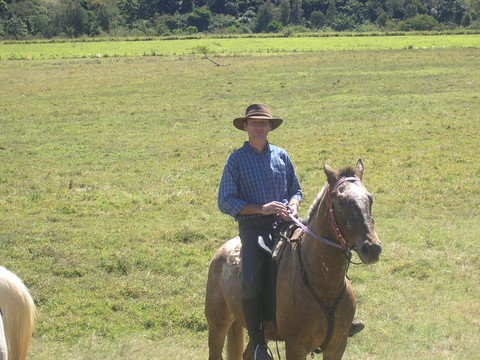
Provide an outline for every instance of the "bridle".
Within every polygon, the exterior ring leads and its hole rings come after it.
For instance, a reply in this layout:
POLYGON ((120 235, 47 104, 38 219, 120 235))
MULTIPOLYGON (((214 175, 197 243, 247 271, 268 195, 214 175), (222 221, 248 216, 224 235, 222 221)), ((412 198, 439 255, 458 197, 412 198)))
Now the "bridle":
POLYGON ((330 226, 335 238, 336 242, 330 240, 322 237, 318 235, 311 230, 294 216, 291 213, 290 216, 291 220, 315 240, 319 241, 331 246, 342 250, 350 261, 351 256, 351 252, 354 248, 346 242, 338 226, 336 221, 331 199, 331 194, 339 188, 343 184, 346 182, 356 182, 361 180, 355 177, 341 177, 333 187, 329 186, 325 195, 326 196, 327 210, 329 218, 329 222, 330 226))

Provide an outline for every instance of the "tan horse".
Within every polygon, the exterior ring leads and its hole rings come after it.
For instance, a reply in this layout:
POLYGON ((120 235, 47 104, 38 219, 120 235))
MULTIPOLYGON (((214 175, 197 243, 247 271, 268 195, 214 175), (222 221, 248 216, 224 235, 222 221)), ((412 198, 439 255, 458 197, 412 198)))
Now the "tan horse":
POLYGON ((23 283, 15 274, 0 266, 0 360, 26 360, 27 353, 32 333, 35 314, 35 306, 28 290, 23 283))
MULTIPOLYGON (((363 163, 359 160, 356 167, 335 171, 325 164, 324 168, 328 181, 310 208, 307 223, 308 230, 303 233, 302 240, 285 248, 278 264, 276 322, 265 322, 265 340, 285 341, 286 360, 303 360, 316 349, 321 348, 325 360, 341 359, 346 348, 349 330, 355 313, 356 300, 350 283, 346 276, 349 260, 350 250, 356 251, 364 264, 372 264, 378 260, 381 252, 381 243, 377 236, 371 215, 372 197, 361 182, 364 170, 363 163)), ((205 312, 209 328, 209 360, 221 360, 224 342, 227 336, 227 360, 240 360, 244 349, 244 332, 245 322, 242 309, 241 292, 240 239, 236 237, 225 243, 214 255, 209 270, 206 293, 205 312)), ((251 358, 250 352, 245 352, 244 359, 251 358)))

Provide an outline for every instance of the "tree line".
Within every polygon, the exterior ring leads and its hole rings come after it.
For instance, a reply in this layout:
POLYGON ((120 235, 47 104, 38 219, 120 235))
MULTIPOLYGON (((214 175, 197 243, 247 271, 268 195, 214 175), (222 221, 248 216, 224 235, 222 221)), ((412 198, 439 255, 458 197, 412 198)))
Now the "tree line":
POLYGON ((386 30, 390 31, 429 30, 438 30, 462 28, 480 30, 480 0, 474 0, 82 0, 78 1, 68 0, 0 0, 0 37, 7 39, 20 39, 95 36, 155 36, 192 34, 200 32, 228 34, 306 31, 371 31, 386 30))

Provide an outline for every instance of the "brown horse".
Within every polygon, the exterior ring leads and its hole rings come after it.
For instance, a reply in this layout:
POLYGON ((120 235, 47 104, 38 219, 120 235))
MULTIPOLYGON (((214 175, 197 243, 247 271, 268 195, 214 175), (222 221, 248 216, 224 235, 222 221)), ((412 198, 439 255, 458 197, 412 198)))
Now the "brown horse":
MULTIPOLYGON (((371 215, 372 197, 361 182, 364 170, 363 163, 359 160, 355 168, 348 168, 336 171, 324 164, 324 170, 328 180, 309 210, 307 229, 299 241, 285 248, 278 264, 276 320, 265 324, 265 340, 285 341, 286 360, 303 360, 316 349, 321 348, 324 360, 341 359, 346 348, 349 330, 355 313, 356 302, 350 282, 346 277, 351 249, 357 252, 363 264, 372 264, 378 260, 381 252, 381 243, 377 236, 371 215)), ((227 336, 227 360, 240 360, 244 349, 244 332, 245 322, 242 310, 241 291, 240 241, 237 236, 220 247, 213 257, 209 270, 206 294, 205 312, 209 327, 209 360, 221 360, 224 343, 227 336)), ((244 359, 251 358, 251 352, 245 351, 244 359)))

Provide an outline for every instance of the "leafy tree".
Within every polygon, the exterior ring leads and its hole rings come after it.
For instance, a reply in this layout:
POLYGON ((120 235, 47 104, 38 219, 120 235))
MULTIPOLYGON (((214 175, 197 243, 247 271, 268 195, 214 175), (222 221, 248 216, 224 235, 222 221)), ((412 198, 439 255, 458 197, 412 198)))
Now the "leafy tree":
POLYGON ((386 1, 385 5, 390 16, 394 19, 403 19, 405 15, 404 2, 404 0, 386 0, 386 1))
POLYGON ((460 24, 462 18, 467 9, 464 3, 460 0, 431 0, 427 6, 431 9, 431 13, 439 22, 446 23, 452 22, 453 23, 460 24))
POLYGON ((163 14, 172 14, 172 15, 179 10, 179 1, 177 0, 156 0, 157 2, 156 9, 158 13, 163 14))
POLYGON ((327 21, 329 24, 333 23, 334 19, 337 17, 338 13, 335 0, 329 0, 329 4, 327 9, 326 16, 327 21))
POLYGON ((389 19, 388 14, 382 9, 380 9, 379 14, 375 22, 377 25, 378 26, 384 28, 386 25, 389 19))
POLYGON ((437 20, 433 17, 429 15, 425 14, 421 14, 409 19, 399 22, 399 30, 403 31, 414 30, 419 31, 432 30, 439 29, 440 25, 437 20))
POLYGON ((366 15, 370 22, 374 23, 382 11, 385 11, 380 0, 369 0, 365 3, 365 7, 366 15))
POLYGON ((187 16, 187 25, 196 27, 198 31, 203 31, 207 30, 211 22, 212 13, 208 8, 204 7, 200 8, 195 8, 194 11, 187 16))
POLYGON ((180 7, 179 5, 179 13, 184 14, 188 13, 193 11, 195 4, 194 5, 194 0, 183 0, 181 3, 180 7))
POLYGON ((280 22, 273 20, 267 26, 267 31, 270 33, 275 33, 279 32, 282 28, 282 24, 280 22))
POLYGON ((214 13, 222 13, 224 12, 224 8, 225 2, 224 0, 209 0, 208 3, 208 8, 214 13))
POLYGON ((218 14, 212 14, 211 25, 210 23, 209 30, 214 31, 220 31, 218 32, 224 31, 231 32, 235 33, 238 25, 237 19, 234 17, 230 15, 218 14))
POLYGON ((177 30, 181 30, 187 27, 187 14, 181 14, 177 13, 173 15, 168 14, 158 15, 155 21, 155 26, 158 34, 163 34, 177 30))
POLYGON ((346 31, 355 29, 355 22, 353 18, 353 17, 343 13, 339 13, 335 18, 330 25, 335 31, 346 31))
POLYGON ((312 27, 317 29, 322 27, 325 26, 325 16, 322 11, 318 10, 314 10, 316 11, 312 11, 310 15, 310 19, 309 19, 312 26, 312 27))
POLYGON ((21 19, 15 16, 7 20, 5 24, 5 33, 10 36, 16 39, 22 39, 28 36, 28 28, 26 23, 21 19))
POLYGON ((462 16, 461 25, 463 27, 469 27, 472 21, 470 13, 465 13, 463 17, 462 16))
POLYGON ((46 38, 51 38, 57 35, 57 28, 52 22, 48 12, 39 12, 34 14, 30 18, 30 34, 38 36, 42 36, 46 38))
POLYGON ((274 5, 270 2, 272 1, 268 0, 259 8, 257 15, 254 30, 257 33, 266 31, 267 29, 268 24, 274 19, 274 5))
POLYGON ((4 0, 0 0, 0 15, 7 12, 7 5, 5 1, 4 0))
POLYGON ((401 30, 438 28, 447 23, 449 27, 459 26, 475 28, 480 28, 480 0, 474 0, 28 0, 0 0, 0 37, 7 36, 18 38, 32 36, 40 37, 96 35, 102 32, 118 33, 125 25, 130 33, 163 35, 172 32, 192 32, 194 27, 199 31, 255 32, 270 31, 278 31, 279 25, 302 24, 307 18, 314 29, 328 26, 339 31, 355 29, 359 24, 374 23, 381 27, 387 26, 391 18, 401 20, 396 27, 401 30), (431 17, 418 17, 427 14, 431 17))
POLYGON ((86 32, 86 11, 82 8, 78 2, 73 2, 68 4, 65 10, 64 17, 64 30, 69 36, 73 36, 77 37, 80 36, 86 32))
POLYGON ((412 3, 409 3, 405 8, 405 18, 412 18, 418 14, 418 9, 416 5, 412 3))
POLYGON ((237 16, 238 12, 238 5, 236 2, 230 1, 225 3, 225 14, 228 15, 237 16))
POLYGON ((320 10, 321 12, 325 14, 327 8, 325 0, 304 0, 302 1, 302 5, 303 13, 305 18, 308 19, 310 18, 312 12, 320 10))
POLYGON ((118 5, 121 14, 124 18, 126 20, 127 24, 132 24, 137 18, 138 11, 139 7, 138 0, 119 0, 118 5))
POLYGON ((256 13, 260 7, 260 6, 264 5, 265 1, 263 0, 237 0, 238 8, 239 13, 242 14, 248 11, 252 11, 256 13))
POLYGON ((289 24, 290 18, 290 0, 281 0, 279 8, 280 12, 279 20, 282 25, 286 26, 289 24))
POLYGON ((106 4, 102 4, 99 8, 95 10, 97 19, 97 22, 101 29, 106 32, 109 30, 111 21, 111 15, 108 9, 105 5, 106 4))
POLYGON ((290 23, 295 25, 299 25, 303 23, 303 15, 302 4, 302 0, 291 0, 290 10, 290 23))

